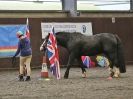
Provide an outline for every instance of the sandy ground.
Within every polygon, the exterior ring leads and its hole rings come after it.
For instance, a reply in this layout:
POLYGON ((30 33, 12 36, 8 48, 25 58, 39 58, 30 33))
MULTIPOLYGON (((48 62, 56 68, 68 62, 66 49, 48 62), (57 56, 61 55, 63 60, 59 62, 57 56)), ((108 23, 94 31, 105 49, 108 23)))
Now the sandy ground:
POLYGON ((40 69, 33 69, 32 72, 32 76, 31 81, 27 82, 21 82, 17 81, 18 70, 6 71, 0 71, 0 99, 133 99, 133 66, 128 66, 127 69, 127 73, 123 74, 121 74, 121 78, 116 78, 111 80, 107 80, 108 74, 107 68, 101 68, 97 67, 95 68, 91 68, 87 70, 87 78, 82 78, 81 75, 81 69, 79 68, 71 68, 70 72, 69 79, 64 79, 63 76, 66 69, 67 68, 61 68, 61 74, 62 78, 59 80, 55 80, 57 79, 53 77, 49 71, 49 76, 50 80, 48 81, 43 79, 42 81, 40 78, 40 69))

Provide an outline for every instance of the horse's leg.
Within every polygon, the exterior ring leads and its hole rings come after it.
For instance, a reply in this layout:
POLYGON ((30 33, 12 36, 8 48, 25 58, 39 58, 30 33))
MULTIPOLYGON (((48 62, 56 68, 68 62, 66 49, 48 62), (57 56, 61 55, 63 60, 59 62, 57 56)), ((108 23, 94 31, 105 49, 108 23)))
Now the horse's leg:
POLYGON ((107 59, 108 58, 110 62, 109 67, 109 74, 111 78, 112 76, 113 78, 114 74, 113 68, 115 59, 115 54, 110 53, 110 54, 107 55, 107 59))
POLYGON ((114 77, 117 78, 120 76, 120 73, 118 60, 117 56, 115 57, 114 66, 115 66, 114 71, 114 77))
POLYGON ((81 57, 77 58, 78 61, 82 71, 82 77, 85 78, 86 76, 86 71, 84 67, 85 67, 81 59, 81 57))
POLYGON ((113 67, 110 65, 109 69, 109 73, 110 77, 113 77, 114 75, 113 67))
POLYGON ((112 59, 115 67, 114 68, 114 72, 113 70, 114 74, 113 77, 118 78, 120 76, 119 65, 117 55, 117 50, 116 53, 115 52, 113 56, 115 57, 112 59))
POLYGON ((112 55, 110 56, 115 56, 109 60, 111 61, 110 64, 109 70, 110 74, 110 77, 114 77, 117 78, 121 75, 120 74, 119 68, 117 63, 118 61, 116 56, 112 55), (115 66, 114 70, 113 71, 113 66, 115 66))
POLYGON ((66 72, 65 70, 64 78, 67 79, 69 75, 69 71, 74 60, 75 56, 74 52, 73 54, 72 52, 69 56, 67 67, 66 72))
POLYGON ((81 59, 81 56, 78 58, 77 59, 82 71, 82 77, 85 78, 86 76, 86 72, 85 67, 81 59))
POLYGON ((116 78, 120 77, 120 71, 118 67, 116 65, 114 73, 114 77, 116 78))

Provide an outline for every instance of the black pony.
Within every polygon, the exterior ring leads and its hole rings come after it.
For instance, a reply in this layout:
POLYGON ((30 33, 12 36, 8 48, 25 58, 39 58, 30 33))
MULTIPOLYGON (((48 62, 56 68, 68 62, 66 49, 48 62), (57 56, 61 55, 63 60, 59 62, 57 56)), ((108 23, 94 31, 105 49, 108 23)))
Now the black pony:
MULTIPOLYGON (((109 59, 110 63, 109 67, 110 72, 110 76, 113 77, 118 77, 120 73, 125 73, 126 71, 124 55, 123 51, 123 47, 120 39, 116 34, 106 33, 102 33, 90 36, 87 36, 77 32, 72 33, 66 32, 57 32, 56 34, 57 44, 62 46, 66 48, 69 52, 69 58, 67 66, 67 69, 64 75, 64 78, 68 78, 69 74, 69 71, 74 60, 77 59, 81 67, 83 75, 84 73, 85 75, 86 71, 82 62, 81 57, 82 56, 94 56, 99 54, 103 54, 109 59), (113 68, 115 65, 116 69, 114 72, 113 68)), ((47 35, 45 39, 46 39, 45 42, 48 39, 49 35, 47 35)), ((46 43, 45 43, 44 47, 45 49, 46 47, 46 43)))

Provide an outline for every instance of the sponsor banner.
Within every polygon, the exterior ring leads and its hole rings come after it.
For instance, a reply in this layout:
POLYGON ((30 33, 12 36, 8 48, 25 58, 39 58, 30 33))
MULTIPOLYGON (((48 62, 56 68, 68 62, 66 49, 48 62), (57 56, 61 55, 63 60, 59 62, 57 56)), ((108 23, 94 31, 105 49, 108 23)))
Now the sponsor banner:
POLYGON ((42 34, 42 38, 46 38, 44 37, 49 33, 50 33, 52 26, 54 27, 55 31, 55 32, 59 32, 63 31, 68 32, 79 32, 85 35, 92 35, 92 26, 91 22, 80 22, 76 23, 78 22, 73 23, 69 22, 55 22, 57 23, 49 22, 45 22, 41 23, 42 34))

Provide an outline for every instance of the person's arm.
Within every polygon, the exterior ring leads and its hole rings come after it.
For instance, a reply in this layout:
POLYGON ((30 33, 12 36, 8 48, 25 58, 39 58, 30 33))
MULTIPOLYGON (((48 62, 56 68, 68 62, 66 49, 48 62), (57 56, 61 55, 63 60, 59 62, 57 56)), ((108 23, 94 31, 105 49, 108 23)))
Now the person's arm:
POLYGON ((17 50, 14 56, 17 56, 19 54, 20 50, 20 43, 19 41, 17 50))
POLYGON ((16 61, 16 56, 19 54, 20 50, 20 41, 18 44, 18 48, 15 54, 12 58, 12 64, 14 67, 14 65, 16 61))

